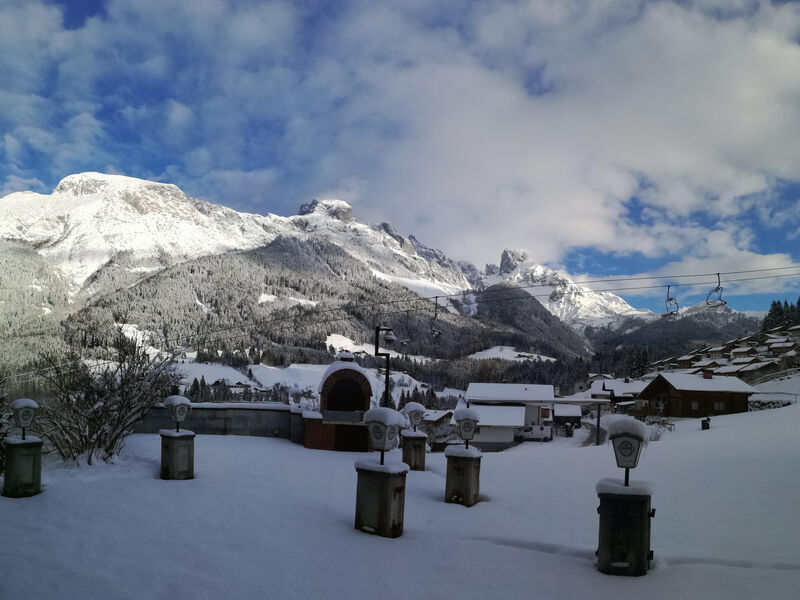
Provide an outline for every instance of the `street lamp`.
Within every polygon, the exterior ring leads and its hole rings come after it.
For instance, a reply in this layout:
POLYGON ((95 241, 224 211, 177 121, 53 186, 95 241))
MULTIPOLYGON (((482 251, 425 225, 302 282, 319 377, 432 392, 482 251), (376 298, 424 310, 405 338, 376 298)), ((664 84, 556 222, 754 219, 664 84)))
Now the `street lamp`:
POLYGON ((381 333, 383 333, 384 342, 386 346, 390 346, 396 341, 396 337, 393 332, 392 328, 381 325, 375 327, 375 348, 374 353, 377 358, 382 356, 386 358, 385 377, 385 395, 387 404, 389 403, 390 385, 390 352, 379 352, 379 344, 381 333))

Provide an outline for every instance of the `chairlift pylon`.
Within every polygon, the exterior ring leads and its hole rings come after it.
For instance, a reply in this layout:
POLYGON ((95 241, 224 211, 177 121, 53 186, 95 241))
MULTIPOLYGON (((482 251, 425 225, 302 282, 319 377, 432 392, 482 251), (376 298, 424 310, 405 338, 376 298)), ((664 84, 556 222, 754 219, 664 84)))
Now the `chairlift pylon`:
POLYGON ((670 296, 671 285, 667 285, 667 290, 665 302, 666 312, 662 313, 661 317, 670 317, 677 314, 679 309, 679 305, 676 299, 670 296))
POLYGON ((718 308, 727 305, 727 302, 722 297, 723 286, 721 286, 720 275, 721 274, 717 273, 717 286, 711 290, 709 292, 706 299, 706 304, 708 308, 718 308))
POLYGON ((438 296, 434 297, 435 303, 434 314, 430 322, 430 331, 433 338, 438 338, 442 333, 439 329, 435 328, 434 324, 438 316, 438 296))

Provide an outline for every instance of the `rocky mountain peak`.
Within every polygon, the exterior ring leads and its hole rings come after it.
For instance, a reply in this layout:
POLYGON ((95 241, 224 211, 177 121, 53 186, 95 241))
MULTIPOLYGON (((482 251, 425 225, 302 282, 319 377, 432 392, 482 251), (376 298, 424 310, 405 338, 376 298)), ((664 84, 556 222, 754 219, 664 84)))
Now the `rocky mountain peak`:
POLYGON ((516 249, 506 249, 502 252, 499 272, 502 276, 511 273, 527 260, 528 256, 526 252, 516 249))
POLYGON ((298 215, 303 216, 314 214, 323 215, 333 218, 346 223, 355 221, 351 206, 345 201, 334 199, 327 199, 321 200, 313 199, 310 203, 301 205, 298 215))

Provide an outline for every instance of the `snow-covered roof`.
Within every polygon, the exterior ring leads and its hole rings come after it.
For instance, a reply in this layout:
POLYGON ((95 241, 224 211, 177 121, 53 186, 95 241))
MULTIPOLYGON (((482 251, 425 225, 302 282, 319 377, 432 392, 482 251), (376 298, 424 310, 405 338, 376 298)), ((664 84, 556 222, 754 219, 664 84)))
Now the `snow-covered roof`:
POLYGON ((553 385, 531 384, 476 383, 470 383, 466 391, 465 398, 470 402, 534 402, 553 401, 555 397, 553 385))
POLYGON ((748 364, 758 360, 755 356, 746 356, 733 359, 731 362, 732 365, 739 365, 748 364))
POLYGON ((710 348, 706 351, 711 352, 721 352, 725 351, 725 347, 723 346, 718 346, 710 348))
POLYGON ((692 366, 696 368, 700 368, 712 366, 722 366, 726 363, 725 359, 707 359, 696 362, 692 366))
POLYGON ((593 382, 590 389, 592 396, 601 397, 609 397, 612 390, 613 390, 615 397, 624 396, 633 396, 637 395, 647 386, 649 382, 641 380, 630 380, 626 382, 624 379, 614 379, 612 380, 605 380, 593 382))
POLYGON ((733 365, 729 365, 718 368, 714 370, 714 374, 718 374, 723 375, 731 373, 739 372, 744 368, 745 364, 735 364, 733 365))
POLYGON ((757 393, 756 389, 735 377, 720 377, 707 379, 702 376, 682 373, 667 373, 661 372, 658 377, 664 378, 675 390, 688 391, 726 392, 743 393, 757 393))
POLYGON ((423 416, 423 421, 434 422, 452 414, 454 412, 451 410, 426 410, 423 416))
POLYGON ((579 405, 571 404, 560 404, 556 403, 553 408, 555 418, 556 417, 572 417, 576 416, 578 417, 582 416, 581 408, 579 405))

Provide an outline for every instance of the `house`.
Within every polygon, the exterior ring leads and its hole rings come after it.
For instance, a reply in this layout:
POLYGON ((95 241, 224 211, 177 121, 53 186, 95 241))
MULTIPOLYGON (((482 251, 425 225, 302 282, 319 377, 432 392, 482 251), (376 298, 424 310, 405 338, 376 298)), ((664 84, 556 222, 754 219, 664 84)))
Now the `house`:
POLYGON ((723 358, 726 351, 726 348, 723 346, 717 346, 715 347, 709 348, 706 354, 709 359, 719 359, 723 358))
POLYGON ((716 377, 707 372, 701 376, 684 373, 659 373, 639 394, 635 415, 640 416, 657 415, 665 417, 702 417, 712 415, 739 413, 748 411, 748 398, 757 390, 735 376, 723 377, 716 377))
POLYGON ((702 353, 694 353, 681 356, 676 361, 679 368, 688 368, 692 366, 696 362, 703 359, 702 353))
POLYGON ((626 400, 630 400, 636 397, 647 384, 647 381, 641 380, 631 380, 626 378, 624 379, 617 379, 598 381, 593 384, 590 393, 591 398, 609 400, 613 403, 626 400))
POLYGON ((459 400, 458 408, 467 404, 479 414, 479 423, 472 444, 484 451, 498 451, 515 445, 524 428, 528 426, 538 426, 552 419, 552 406, 555 400, 554 389, 552 385, 487 383, 470 383, 463 398, 459 400))

